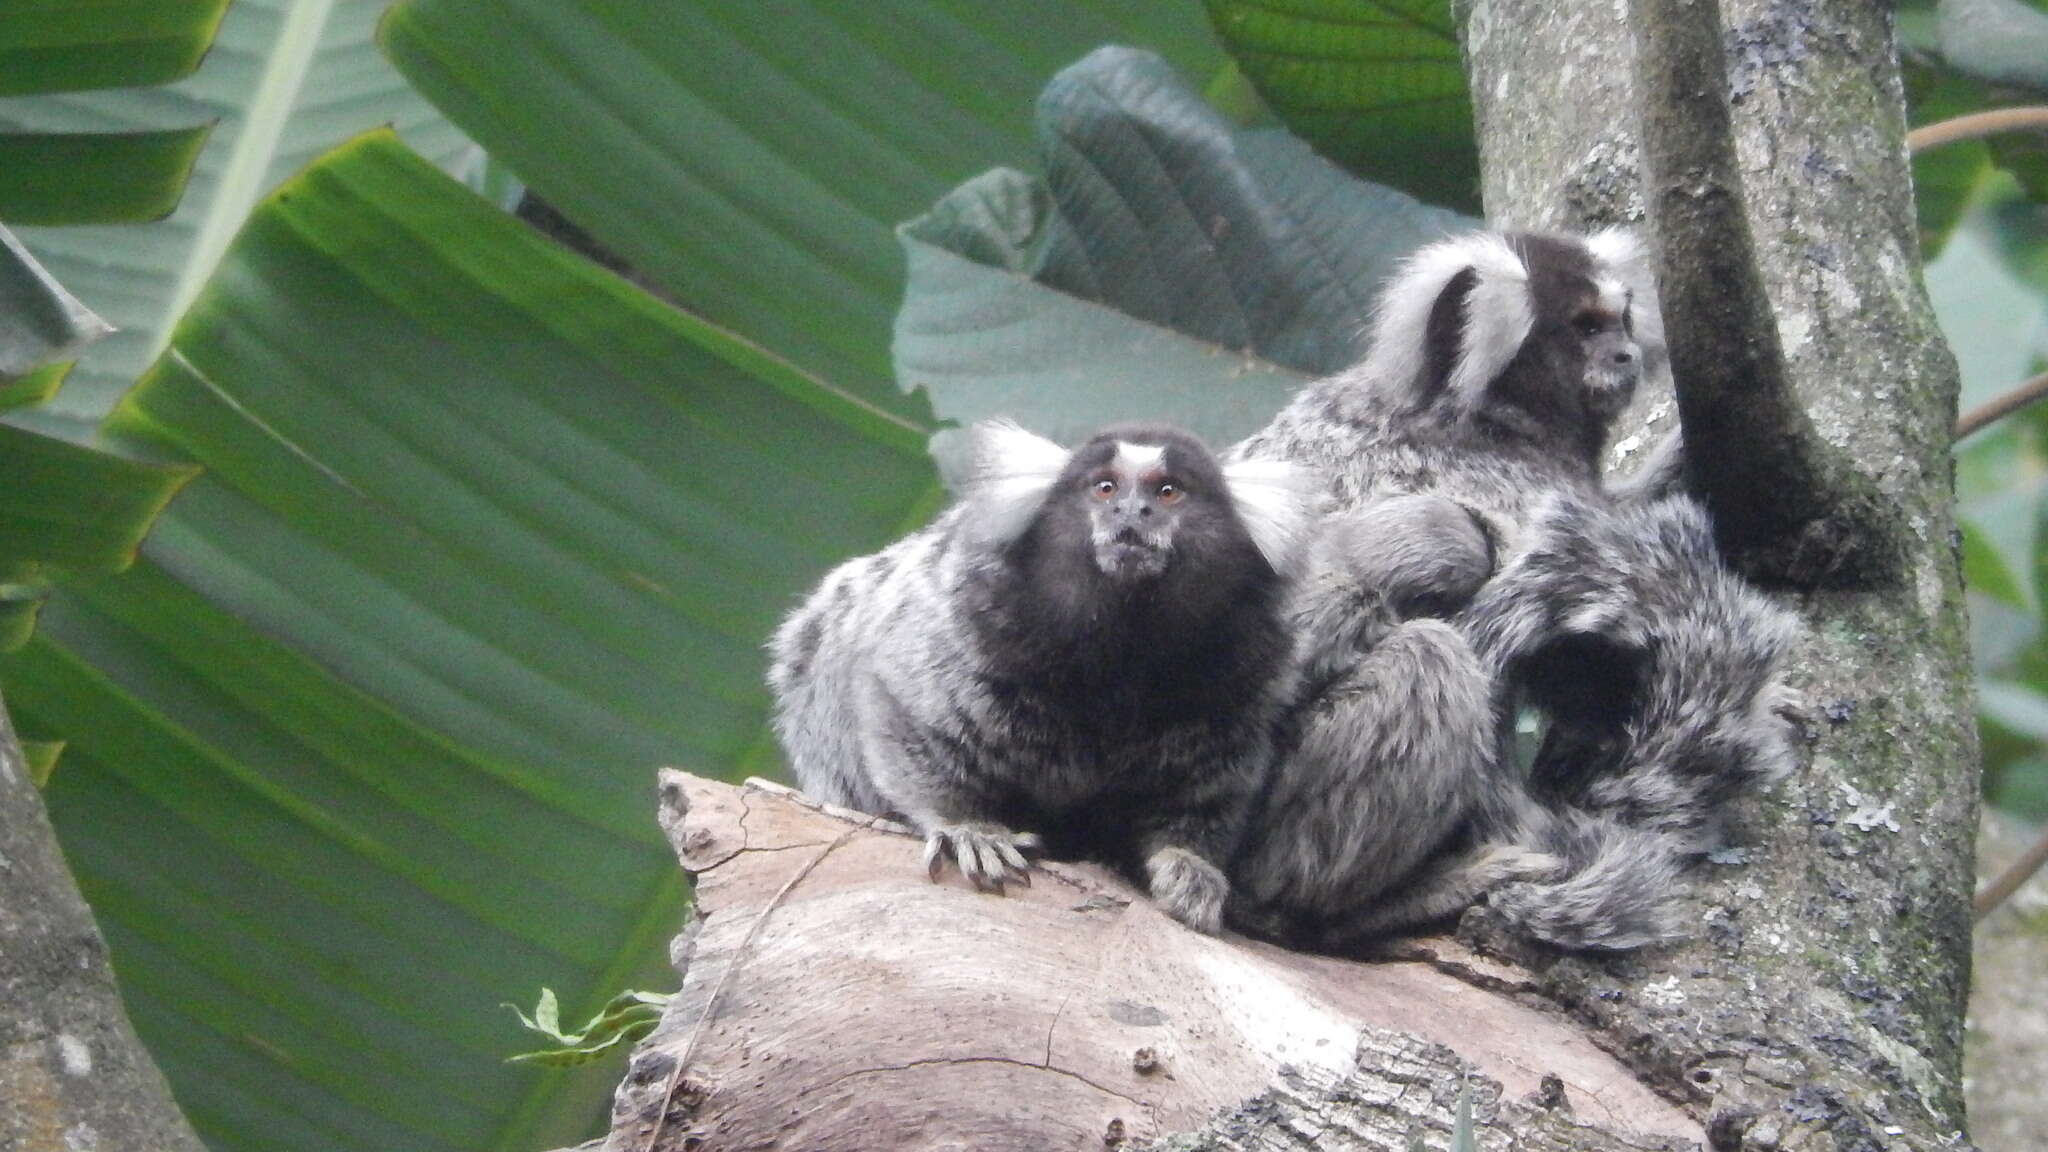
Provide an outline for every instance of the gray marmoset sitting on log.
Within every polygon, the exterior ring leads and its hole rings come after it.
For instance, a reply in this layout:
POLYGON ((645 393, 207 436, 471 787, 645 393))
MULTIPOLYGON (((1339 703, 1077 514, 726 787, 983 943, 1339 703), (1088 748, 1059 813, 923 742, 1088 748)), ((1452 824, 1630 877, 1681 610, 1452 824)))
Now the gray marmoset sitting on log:
POLYGON ((1229 889, 1224 868, 1238 844, 1248 807, 1275 757, 1277 733, 1296 692, 1291 636, 1281 614, 1288 573, 1296 566, 1312 508, 1294 467, 1271 459, 1223 467, 1195 438, 1169 427, 1108 428, 1072 452, 1013 425, 993 422, 972 429, 975 464, 960 500, 930 526, 877 553, 840 565, 786 621, 771 641, 775 725, 802 790, 827 802, 903 818, 927 838, 926 861, 935 879, 949 859, 979 888, 1000 891, 1005 881, 1026 881, 1030 853, 1104 860, 1135 876, 1170 915, 1205 933, 1218 930, 1229 889))
POLYGON ((1307 388, 1230 458, 1293 463, 1328 483, 1334 503, 1290 610, 1307 662, 1299 745, 1279 763, 1233 869, 1232 919, 1246 930, 1305 946, 1339 950, 1455 914, 1483 898, 1522 932, 1567 948, 1632 948, 1672 936, 1684 862, 1715 844, 1719 816, 1734 795, 1788 771, 1795 759, 1790 694, 1778 679, 1781 657, 1797 633, 1796 620, 1722 567, 1704 511, 1664 475, 1625 490, 1602 487, 1599 461, 1613 423, 1663 352, 1652 279, 1631 236, 1614 230, 1582 238, 1480 232, 1436 243, 1410 258, 1382 296, 1366 361, 1307 388), (1512 719, 1519 701, 1539 707, 1551 726, 1531 774, 1514 763, 1512 719))

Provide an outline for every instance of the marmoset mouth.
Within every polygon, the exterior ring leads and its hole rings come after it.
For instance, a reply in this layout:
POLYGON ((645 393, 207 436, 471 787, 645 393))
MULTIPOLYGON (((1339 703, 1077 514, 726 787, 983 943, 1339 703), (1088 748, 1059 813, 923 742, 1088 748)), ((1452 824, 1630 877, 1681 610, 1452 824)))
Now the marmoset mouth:
POLYGON ((1167 548, 1146 539, 1143 535, 1131 529, 1121 529, 1107 541, 1096 545, 1095 558, 1099 569, 1107 575, 1119 577, 1146 577, 1159 575, 1166 567, 1169 555, 1167 548))

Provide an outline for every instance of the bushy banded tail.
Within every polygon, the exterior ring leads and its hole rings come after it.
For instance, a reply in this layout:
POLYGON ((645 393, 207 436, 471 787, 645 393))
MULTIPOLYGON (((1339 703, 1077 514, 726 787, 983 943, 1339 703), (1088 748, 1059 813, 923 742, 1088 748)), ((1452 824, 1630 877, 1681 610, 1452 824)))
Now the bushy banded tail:
POLYGON ((1513 882, 1491 892, 1489 904, 1522 933, 1560 947, 1574 949, 1627 950, 1663 942, 1678 936, 1681 925, 1676 905, 1686 856, 1681 841, 1666 833, 1630 826, 1606 814, 1569 810, 1548 814, 1530 838, 1531 844, 1564 861, 1555 880, 1513 882))
POLYGON ((1635 656, 1640 670, 1625 718, 1616 729, 1566 733, 1567 757, 1539 765, 1547 808, 1533 805, 1522 842, 1568 862, 1559 880, 1510 884, 1492 893, 1493 907, 1533 936, 1568 948, 1625 949, 1667 939, 1677 927, 1673 905, 1685 863, 1718 843, 1720 815, 1735 797, 1786 775, 1796 763, 1796 697, 1781 679, 1781 664, 1799 632, 1798 620, 1721 566, 1705 511, 1688 498, 1670 498, 1615 506, 1561 499, 1535 516, 1526 546, 1481 593, 1468 618, 1471 634, 1494 667, 1510 667, 1556 645, 1598 640, 1606 652, 1635 656))
POLYGON ((1780 679, 1780 662, 1797 633, 1797 621, 1731 575, 1718 572, 1652 627, 1659 643, 1647 666, 1639 709, 1629 722, 1616 769, 1586 781, 1580 802, 1647 828, 1682 835, 1692 851, 1706 851, 1718 833, 1717 815, 1736 797, 1785 777, 1796 765, 1797 697, 1780 679))

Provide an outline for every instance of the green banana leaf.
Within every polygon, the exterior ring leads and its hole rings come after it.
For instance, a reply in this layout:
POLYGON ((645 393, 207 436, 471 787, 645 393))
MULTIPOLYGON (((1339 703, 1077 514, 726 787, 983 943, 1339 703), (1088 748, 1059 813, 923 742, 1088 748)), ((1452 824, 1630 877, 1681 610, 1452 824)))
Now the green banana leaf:
POLYGON ((374 34, 382 3, 326 0, 122 0, 81 5, 72 0, 32 0, 37 18, 17 25, 13 11, 0 20, 0 84, 30 95, 0 100, 0 220, 20 223, 20 237, 59 281, 119 330, 84 354, 52 412, 88 422, 101 417, 163 350, 172 324, 196 296, 225 247, 259 198, 324 151, 371 127, 394 124, 410 145, 448 170, 470 173, 482 154, 400 78, 375 48, 374 34), (38 40, 64 51, 40 58, 39 83, 22 85, 8 67, 10 40, 38 40), (132 57, 138 66, 162 57, 198 71, 168 88, 133 88, 184 73, 107 75, 110 62, 132 57), (134 159, 123 152, 158 161, 145 178, 92 180, 93 172, 134 159), (14 154, 58 148, 98 152, 97 158, 32 160, 14 154))
POLYGON ((1471 112, 1451 0, 1205 0, 1214 27, 1246 75, 1283 124, 1351 173, 1460 211, 1479 212, 1479 166, 1471 112))
POLYGON ((1207 78, 1225 63, 1194 0, 1112 5, 1066 0, 1017 4, 940 0, 862 4, 830 0, 652 4, 629 0, 403 0, 387 20, 384 39, 394 60, 424 93, 539 194, 694 312, 761 343, 872 403, 928 424, 931 414, 891 380, 888 335, 901 287, 902 261, 891 230, 983 169, 1030 154, 1032 101, 1050 76, 1100 43, 1123 42, 1153 46, 1190 77, 1207 78))
POLYGON ((162 84, 192 72, 210 44, 228 0, 102 0, 88 5, 71 0, 13 0, 0 27, 0 96, 162 84))
POLYGON ((78 134, 48 133, 0 133, 0 219, 13 224, 55 226, 153 221, 167 215, 175 208, 210 129, 202 127, 161 131, 78 134))
POLYGON ((968 182, 900 231, 910 277, 894 333, 898 379, 929 391, 939 415, 962 421, 1007 414, 1067 440, 1115 420, 1171 419, 1221 446, 1257 428, 1306 380, 1342 369, 1360 357, 1371 302, 1396 261, 1424 242, 1476 226, 1478 222, 1346 175, 1283 131, 1233 128, 1155 54, 1115 46, 1098 50, 1056 75, 1038 101, 1037 136, 1044 179, 998 169, 968 182))
MULTIPOLYGON (((150 520, 195 472, 188 465, 149 458, 110 440, 79 443, 11 423, 0 423, 0 653, 18 647, 29 638, 51 582, 70 573, 116 571, 128 565, 150 520)), ((106 324, 60 287, 5 228, 0 226, 0 412, 12 421, 31 420, 58 390, 65 377, 65 365, 49 362, 71 354, 106 333, 106 324)))
MULTIPOLYGON (((931 413, 890 379, 889 334, 903 266, 890 229, 989 164, 1029 157, 1033 96, 1053 73, 1104 39, 1152 43, 1193 78, 1217 75, 1223 60, 1192 2, 1103 12, 1086 3, 749 6, 419 0, 394 9, 385 37, 404 69, 527 183, 691 310, 678 313, 532 233, 381 135, 347 146, 264 200, 110 428, 204 466, 125 574, 68 585, 0 678, 27 734, 68 742, 47 796, 83 885, 102 917, 139 1026, 207 1140, 225 1148, 536 1149, 586 1136, 605 1110, 607 1068, 549 1071, 497 1063, 526 1045, 498 1005, 552 986, 575 1019, 627 986, 659 987, 685 894, 650 821, 652 767, 663 762, 730 778, 774 769, 759 646, 775 620, 826 567, 921 522, 940 497, 922 448, 931 413)), ((1307 160, 1251 199, 1285 205, 1315 186, 1307 160)), ((1149 328, 1114 293, 1087 304, 1131 333, 1149 328)), ((1250 149, 1307 152, 1274 136, 1250 149)))
POLYGON ((773 770, 759 643, 802 588, 838 559, 877 546, 928 515, 938 497, 920 429, 812 378, 758 347, 676 311, 549 242, 380 133, 343 147, 263 202, 153 369, 111 417, 110 428, 206 467, 166 514, 130 573, 69 584, 0 675, 23 731, 69 742, 47 796, 76 872, 108 935, 136 1023, 196 1124, 217 1149, 530 1149, 584 1135, 603 1109, 598 1085, 499 1062, 525 1045, 500 1005, 552 985, 573 1008, 593 1008, 633 980, 660 985, 664 944, 683 914, 682 880, 650 819, 654 768, 667 763, 732 777, 773 770))
POLYGON ((107 334, 107 323, 65 290, 4 226, 0 226, 0 386, 6 389, 0 412, 47 402, 63 379, 63 371, 50 366, 107 334))
MULTIPOLYGON (((70 438, 36 427, 67 375, 62 361, 107 336, 109 324, 63 286, 12 231, 0 226, 0 409, 9 422, 0 425, 0 652, 27 642, 51 582, 69 573, 114 571, 126 566, 151 518, 194 473, 188 465, 151 459, 73 428, 70 438)), ((11 6, 0 24, 0 110, 25 105, 29 94, 162 82, 191 71, 210 42, 226 0, 118 0, 87 6, 56 0, 32 0, 11 6)), ((142 134, 0 134, 0 221, 127 220, 161 214, 176 203, 191 165, 191 155, 207 132, 203 125, 142 134)))
MULTIPOLYGON (((27 105, 18 97, 166 83, 194 70, 213 38, 228 0, 118 0, 87 5, 65 0, 27 0, 10 4, 0 25, 0 129, 20 128, 8 109, 27 105)), ((0 223, 42 225, 141 221, 159 218, 176 206, 209 126, 199 121, 153 131, 107 131, 104 124, 92 124, 68 133, 0 131, 0 223)))

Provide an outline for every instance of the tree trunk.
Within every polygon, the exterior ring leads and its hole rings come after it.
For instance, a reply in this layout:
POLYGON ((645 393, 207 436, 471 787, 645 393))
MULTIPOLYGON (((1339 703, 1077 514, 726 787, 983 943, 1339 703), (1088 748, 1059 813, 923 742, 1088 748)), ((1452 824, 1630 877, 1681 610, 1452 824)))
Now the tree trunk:
MULTIPOLYGON (((1057 866, 1024 895, 999 900, 924 881, 911 842, 798 808, 766 791, 733 792, 671 776, 667 819, 686 865, 699 873, 702 926, 677 941, 685 988, 621 1085, 610 1148, 1084 1148, 1151 1139, 1181 1149, 1408 1149, 1411 1130, 1444 1148, 1453 1106, 1469 1087, 1482 1149, 1620 1149, 1708 1143, 1715 1148, 1857 1151, 1965 1147, 1959 1052, 1968 973, 1977 752, 1948 453, 1958 379, 1921 288, 1890 6, 1865 0, 1727 0, 1727 51, 1742 199, 1788 374, 1819 435, 1896 514, 1898 563, 1879 578, 1797 595, 1810 629, 1794 670, 1810 711, 1808 767, 1739 814, 1738 843, 1695 876, 1698 931, 1685 944, 1610 959, 1527 950, 1468 914, 1464 931, 1494 958, 1442 939, 1406 945, 1403 963, 1345 964, 1184 933, 1095 870, 1057 866)), ((1491 215, 1502 226, 1576 228, 1644 216, 1630 37, 1623 0, 1468 0, 1460 5, 1491 215)), ((1673 420, 1670 396, 1649 397, 1615 449, 1627 460, 1673 420)), ((1755 445, 1692 443, 1689 452, 1748 452, 1755 445)))
MULTIPOLYGON (((1632 997, 1600 1001, 1607 974, 1578 961, 1549 967, 1545 991, 1645 1058, 1638 1066, 1671 1088, 1705 1077, 1687 1093, 1726 1130, 1750 1129, 1749 1147, 1938 1147, 1964 1127, 1959 1066, 1971 927, 1968 899, 1978 762, 1949 455, 1958 377, 1922 289, 1890 6, 1854 0, 1726 0, 1733 126, 1747 217, 1793 382, 1824 439, 1844 452, 1904 515, 1904 573, 1886 586, 1808 594, 1801 603, 1811 631, 1795 665, 1815 736, 1808 770, 1774 791, 1757 810, 1749 864, 1717 869, 1707 890, 1705 936, 1693 946, 1647 959, 1652 977, 1673 977, 1686 1002, 1672 1014, 1632 997)), ((1566 227, 1639 217, 1644 210, 1623 3, 1558 6, 1514 0, 1476 0, 1462 12, 1491 215, 1507 224, 1566 227)), ((1669 426, 1667 396, 1645 405, 1645 423, 1669 426)), ((1639 427, 1619 447, 1640 447, 1654 434, 1639 427)))
POLYGON ((66 866, 4 707, 0 704, 0 1148, 13 1152, 73 1152, 96 1149, 202 1152, 201 1145, 171 1099, 167 1085, 126 1019, 107 958, 105 945, 66 866))

